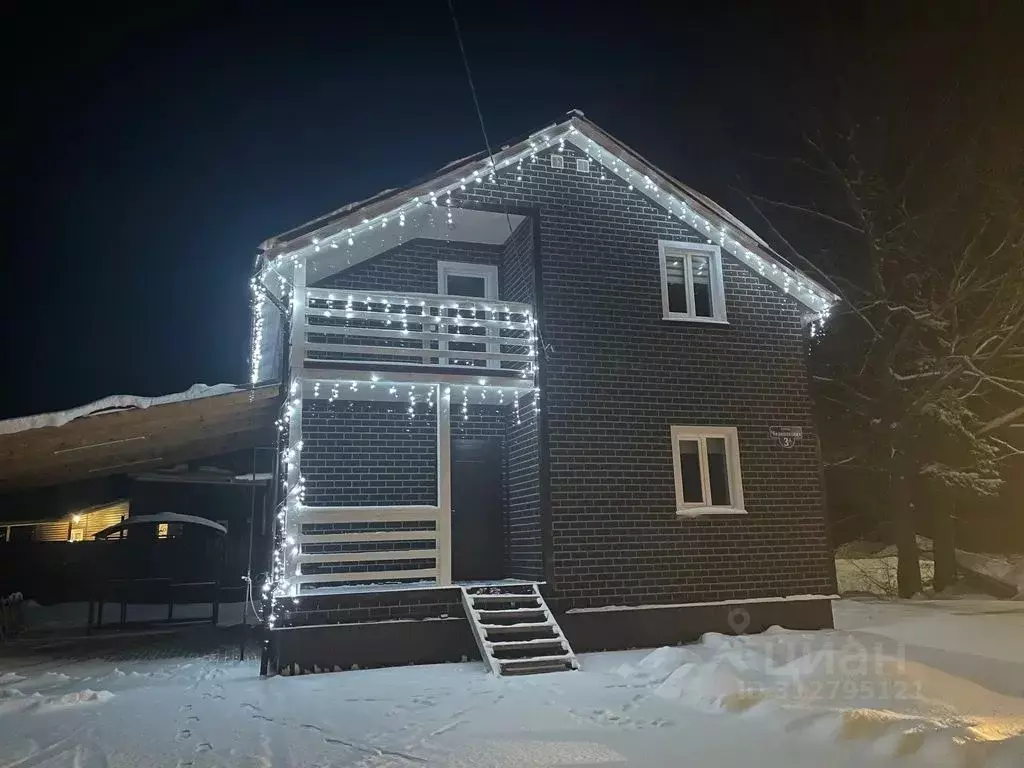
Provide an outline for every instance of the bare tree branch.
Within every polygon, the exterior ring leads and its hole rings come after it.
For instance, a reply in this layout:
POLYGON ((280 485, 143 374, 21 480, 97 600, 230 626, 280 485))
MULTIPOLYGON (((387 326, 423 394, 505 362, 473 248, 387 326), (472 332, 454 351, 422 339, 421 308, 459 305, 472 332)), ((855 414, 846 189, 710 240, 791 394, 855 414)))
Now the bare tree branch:
POLYGON ((751 195, 751 197, 769 205, 815 217, 832 224, 838 226, 858 235, 863 235, 865 234, 863 229, 824 212, 811 208, 791 203, 769 199, 758 195, 751 195))
MULTIPOLYGON (((1009 424, 1019 418, 1024 418, 1024 404, 989 421, 981 427, 977 434, 981 436, 985 435, 1005 425, 1009 424)), ((1022 426, 1017 423, 1010 426, 1022 426)))

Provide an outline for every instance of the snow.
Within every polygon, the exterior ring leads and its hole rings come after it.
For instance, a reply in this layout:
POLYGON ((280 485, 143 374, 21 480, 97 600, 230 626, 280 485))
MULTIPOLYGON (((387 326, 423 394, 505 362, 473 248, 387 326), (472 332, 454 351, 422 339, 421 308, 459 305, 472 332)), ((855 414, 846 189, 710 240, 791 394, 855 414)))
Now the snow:
POLYGON ((0 434, 8 434, 45 427, 59 427, 76 419, 104 412, 132 409, 143 409, 155 406, 226 394, 239 391, 240 387, 225 383, 209 386, 198 382, 182 392, 153 397, 130 395, 112 395, 93 402, 67 410, 16 418, 0 421, 0 434))
MULTIPOLYGON (((867 594, 885 596, 894 596, 898 594, 898 558, 892 546, 893 553, 888 555, 889 547, 877 556, 868 557, 846 558, 839 557, 835 559, 838 589, 841 594, 867 594)), ((934 577, 934 561, 926 558, 920 558, 919 563, 923 584, 930 584, 934 577)))
POLYGON ((957 563, 962 567, 979 574, 986 576, 1016 589, 1018 596, 1024 598, 1024 556, 1018 555, 1004 555, 969 552, 957 549, 955 553, 957 563))
POLYGON ((234 480, 239 481, 268 481, 273 479, 273 474, 268 472, 261 472, 259 473, 251 473, 235 475, 234 480))
MULTIPOLYGON (((896 546, 854 540, 838 548, 835 559, 839 592, 844 595, 865 594, 892 596, 897 595, 897 577, 898 555, 896 546)), ((958 564, 962 569, 985 576, 1014 590, 1024 599, 1024 556, 969 552, 957 548, 955 555, 958 564)), ((921 557, 919 561, 923 584, 928 585, 933 581, 935 566, 933 556, 934 545, 931 539, 918 535, 916 539, 921 557)))
POLYGON ((768 603, 794 601, 819 600, 836 600, 840 597, 836 595, 797 594, 793 595, 772 597, 745 599, 668 604, 615 605, 586 608, 569 609, 566 613, 592 613, 633 610, 647 610, 720 605, 741 605, 755 603, 768 603))
POLYGON ((1018 767, 1024 757, 1024 664, 1018 650, 1024 633, 1024 608, 1019 603, 992 601, 883 602, 836 602, 837 631, 801 632, 774 628, 761 635, 734 637, 711 633, 692 646, 580 655, 582 671, 509 678, 489 676, 480 662, 258 679, 255 664, 191 658, 72 661, 0 650, 0 765, 28 768, 142 766, 253 768, 298 766, 534 768, 561 766, 714 766, 718 768, 828 768, 1018 767))

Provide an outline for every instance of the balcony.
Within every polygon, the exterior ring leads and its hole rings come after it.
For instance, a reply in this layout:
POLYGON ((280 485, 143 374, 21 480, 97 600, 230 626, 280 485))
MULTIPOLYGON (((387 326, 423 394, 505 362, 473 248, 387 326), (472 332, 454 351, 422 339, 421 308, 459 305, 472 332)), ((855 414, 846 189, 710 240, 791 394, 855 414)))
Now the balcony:
POLYGON ((293 345, 300 356, 303 369, 316 369, 319 375, 328 377, 324 371, 423 371, 457 377, 468 376, 513 380, 533 377, 536 364, 536 341, 532 306, 524 303, 431 294, 366 292, 309 288, 301 300, 303 311, 294 312, 293 345))

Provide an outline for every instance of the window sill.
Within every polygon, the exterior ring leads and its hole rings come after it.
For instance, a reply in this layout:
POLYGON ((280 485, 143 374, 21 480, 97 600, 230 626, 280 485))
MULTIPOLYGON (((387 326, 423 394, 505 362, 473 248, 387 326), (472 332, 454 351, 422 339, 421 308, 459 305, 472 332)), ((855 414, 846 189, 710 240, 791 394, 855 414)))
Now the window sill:
POLYGON ((675 511, 678 517, 692 518, 699 517, 723 515, 747 515, 747 510, 730 507, 725 507, 702 506, 698 507, 689 507, 675 511))
POLYGON ((729 325, 728 320, 723 318, 694 317, 675 314, 663 314, 662 320, 671 322, 694 323, 722 325, 729 325))

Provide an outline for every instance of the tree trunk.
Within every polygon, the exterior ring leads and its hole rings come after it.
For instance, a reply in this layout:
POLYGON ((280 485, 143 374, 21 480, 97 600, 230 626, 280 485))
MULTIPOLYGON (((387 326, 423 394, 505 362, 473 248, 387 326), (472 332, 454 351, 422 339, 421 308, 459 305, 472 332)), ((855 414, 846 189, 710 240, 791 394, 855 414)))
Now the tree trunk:
POLYGON ((896 472, 892 478, 892 509, 895 537, 898 553, 897 580, 899 597, 908 598, 920 592, 922 588, 918 547, 916 542, 914 521, 910 504, 909 479, 903 472, 896 472))
POLYGON ((949 490, 944 488, 945 492, 933 493, 932 511, 934 530, 934 540, 933 551, 935 570, 933 586, 936 591, 941 591, 952 585, 956 581, 957 571, 955 556, 954 526, 953 513, 956 505, 948 498, 949 490))

